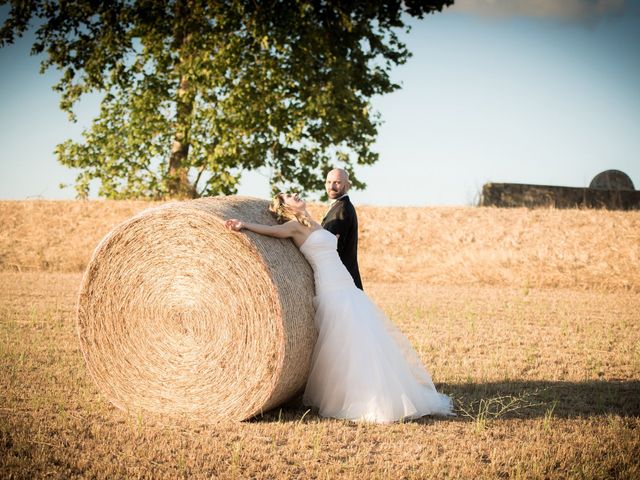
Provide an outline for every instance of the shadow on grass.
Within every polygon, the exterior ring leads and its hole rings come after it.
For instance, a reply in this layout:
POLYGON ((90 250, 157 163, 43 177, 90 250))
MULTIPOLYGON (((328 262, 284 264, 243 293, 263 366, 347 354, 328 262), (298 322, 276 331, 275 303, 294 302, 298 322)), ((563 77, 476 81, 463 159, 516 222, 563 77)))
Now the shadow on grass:
POLYGON ((532 405, 504 415, 504 418, 514 417, 525 418, 545 417, 552 407, 555 418, 569 418, 614 415, 625 417, 640 417, 640 381, 633 381, 592 381, 576 382, 554 381, 516 381, 481 383, 449 384, 438 385, 438 390, 453 397, 457 406, 471 405, 484 400, 503 397, 512 398, 522 398, 524 402, 532 405))
MULTIPOLYGON (((453 397, 457 417, 425 417, 416 421, 420 423, 430 423, 436 421, 471 421, 470 416, 465 416, 463 410, 474 416, 479 414, 488 402, 499 410, 501 406, 511 404, 513 408, 500 414, 498 418, 543 418, 552 413, 555 418, 574 418, 613 415, 624 417, 640 417, 640 381, 596 381, 574 382, 552 381, 510 381, 503 382, 452 384, 437 384, 437 390, 453 397)), ((316 411, 303 405, 301 397, 296 397, 282 406, 253 418, 248 422, 274 422, 291 423, 323 420, 316 411)))

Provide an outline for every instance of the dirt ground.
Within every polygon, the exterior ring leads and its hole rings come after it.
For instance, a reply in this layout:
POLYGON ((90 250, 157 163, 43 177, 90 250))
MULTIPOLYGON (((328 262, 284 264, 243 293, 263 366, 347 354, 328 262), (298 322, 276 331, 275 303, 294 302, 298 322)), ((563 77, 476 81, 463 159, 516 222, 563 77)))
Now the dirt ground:
POLYGON ((4 478, 532 478, 638 478, 640 474, 640 331, 638 327, 639 293, 629 292, 601 292, 569 290, 370 283, 366 290, 410 339, 442 392, 454 396, 457 416, 453 418, 431 418, 391 425, 368 425, 321 418, 305 409, 298 400, 247 422, 204 425, 155 418, 143 414, 128 415, 105 401, 87 374, 75 331, 74 308, 80 273, 0 273, 0 367, 3 373, 0 385, 0 468, 4 478))

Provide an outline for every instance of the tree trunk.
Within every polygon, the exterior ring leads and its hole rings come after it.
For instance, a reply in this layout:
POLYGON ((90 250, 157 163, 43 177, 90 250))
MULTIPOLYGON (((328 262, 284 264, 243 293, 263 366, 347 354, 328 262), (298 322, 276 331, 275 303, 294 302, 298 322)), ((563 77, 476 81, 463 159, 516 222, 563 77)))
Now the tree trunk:
POLYGON ((189 81, 182 75, 180 82, 180 86, 178 90, 176 121, 176 131, 170 155, 168 175, 167 183, 169 196, 173 198, 194 198, 197 196, 195 186, 189 181, 188 176, 187 158, 188 158, 190 144, 189 140, 190 118, 193 108, 194 99, 189 87, 189 81))

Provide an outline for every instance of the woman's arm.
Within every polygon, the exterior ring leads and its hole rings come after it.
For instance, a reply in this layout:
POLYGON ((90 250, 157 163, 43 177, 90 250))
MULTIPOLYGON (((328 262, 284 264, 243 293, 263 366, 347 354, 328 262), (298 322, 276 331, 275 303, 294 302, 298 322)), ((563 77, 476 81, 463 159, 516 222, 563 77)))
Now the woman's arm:
POLYGON ((303 243, 309 233, 304 230, 310 230, 294 220, 278 225, 267 225, 243 222, 236 219, 230 219, 225 222, 226 227, 232 230, 237 231, 244 229, 260 234, 277 238, 292 238, 296 244, 299 245, 303 243))

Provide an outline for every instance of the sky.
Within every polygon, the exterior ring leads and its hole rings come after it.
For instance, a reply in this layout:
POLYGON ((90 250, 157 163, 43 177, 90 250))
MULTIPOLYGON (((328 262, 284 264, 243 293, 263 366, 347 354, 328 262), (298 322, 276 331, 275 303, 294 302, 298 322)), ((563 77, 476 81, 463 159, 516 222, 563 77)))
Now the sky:
MULTIPOLYGON (((374 148, 381 156, 377 164, 356 168, 357 175, 368 184, 365 190, 351 190, 350 195, 355 204, 402 206, 475 205, 486 182, 504 182, 587 187, 594 176, 607 169, 623 170, 640 190, 640 1, 613 0, 458 0, 453 7, 421 20, 411 20, 411 32, 400 35, 413 55, 406 64, 394 68, 391 78, 403 88, 391 94, 373 99, 373 106, 383 119, 374 148)), ((51 89, 58 76, 54 70, 39 75, 40 58, 29 55, 31 41, 22 39, 0 51, 0 199, 72 199, 75 195, 73 188, 59 188, 60 184, 72 184, 77 172, 57 164, 53 148, 68 138, 80 141, 82 130, 89 126, 98 109, 98 98, 87 98, 76 110, 79 122, 73 125, 58 107, 59 95, 51 89)), ((244 174, 238 194, 264 198, 269 197, 268 171, 244 174)))

